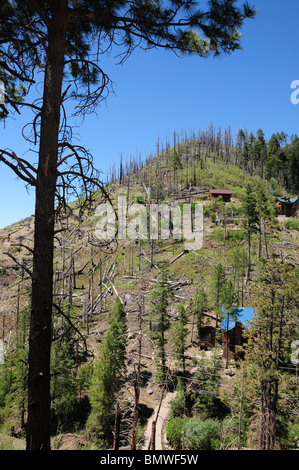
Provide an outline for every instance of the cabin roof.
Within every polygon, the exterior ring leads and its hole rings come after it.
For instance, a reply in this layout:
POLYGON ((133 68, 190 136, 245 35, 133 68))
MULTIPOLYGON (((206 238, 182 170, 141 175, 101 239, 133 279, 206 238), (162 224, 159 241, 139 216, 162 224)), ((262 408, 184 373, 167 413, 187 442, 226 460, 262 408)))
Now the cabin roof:
POLYGON ((214 189, 210 189, 210 192, 211 194, 232 195, 232 191, 230 190, 214 189))
POLYGON ((285 197, 277 197, 277 200, 280 202, 287 204, 292 204, 296 203, 296 202, 298 199, 298 197, 293 198, 285 197))
MULTIPOLYGON (((243 324, 241 325, 247 326, 249 325, 249 321, 254 317, 255 313, 256 313, 254 309, 250 307, 238 307, 239 311, 239 316, 237 322, 243 324)), ((236 323, 233 319, 229 318, 229 324, 228 329, 230 330, 234 328, 236 323)), ((221 328, 225 330, 226 330, 227 326, 227 320, 223 319, 221 323, 221 328)), ((224 307, 222 307, 222 311, 224 311, 224 307)))

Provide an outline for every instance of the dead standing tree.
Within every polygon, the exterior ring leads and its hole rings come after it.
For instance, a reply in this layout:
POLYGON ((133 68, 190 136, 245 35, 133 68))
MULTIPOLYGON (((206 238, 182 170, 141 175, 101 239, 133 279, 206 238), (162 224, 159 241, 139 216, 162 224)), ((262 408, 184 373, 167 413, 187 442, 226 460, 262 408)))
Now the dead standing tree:
POLYGON ((240 30, 245 19, 254 16, 254 11, 246 2, 240 9, 234 0, 220 0, 211 2, 205 10, 193 6, 190 0, 170 2, 125 1, 103 2, 92 0, 52 0, 45 2, 38 0, 2 0, 0 4, 0 78, 5 88, 5 104, 0 104, 1 117, 7 117, 12 110, 19 114, 22 108, 29 107, 34 114, 31 129, 31 142, 37 149, 38 161, 33 163, 16 155, 13 150, 4 149, 0 151, 0 161, 6 164, 24 181, 35 188, 35 230, 32 285, 32 301, 29 351, 27 449, 33 450, 50 449, 50 357, 53 285, 53 242, 54 238, 55 206, 62 207, 70 189, 82 187, 86 195, 97 182, 89 154, 84 148, 72 145, 71 128, 67 126, 65 102, 75 103, 75 115, 93 112, 101 99, 105 99, 110 80, 99 65, 101 54, 105 54, 115 46, 120 46, 121 62, 138 47, 145 44, 150 48, 160 47, 205 56, 210 53, 231 52, 240 47, 240 30), (38 76, 42 76, 41 97, 30 101, 30 89, 38 76))

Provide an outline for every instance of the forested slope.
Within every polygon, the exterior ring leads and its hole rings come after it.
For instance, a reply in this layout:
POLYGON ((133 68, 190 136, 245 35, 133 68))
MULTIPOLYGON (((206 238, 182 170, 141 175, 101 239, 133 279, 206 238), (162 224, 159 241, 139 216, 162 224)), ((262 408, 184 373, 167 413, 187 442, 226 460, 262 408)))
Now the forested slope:
MULTIPOLYGON (((127 223, 133 226, 138 206, 149 213, 151 204, 203 205, 203 246, 199 249, 186 249, 185 239, 173 237, 171 221, 169 238, 163 240, 118 238, 107 244, 102 243, 97 234, 101 196, 96 192, 88 208, 81 212, 81 201, 73 202, 63 218, 56 222, 52 360, 52 438, 54 448, 111 448, 114 444, 126 448, 142 448, 146 421, 165 394, 176 391, 167 429, 170 445, 179 448, 184 444, 187 449, 274 448, 293 448, 297 446, 298 426, 296 342, 298 335, 298 304, 299 240, 298 219, 279 219, 275 210, 275 196, 297 196, 299 192, 298 179, 299 146, 297 137, 288 138, 282 133, 276 134, 267 142, 261 130, 254 136, 240 130, 235 143, 230 130, 216 131, 212 125, 207 132, 173 134, 171 142, 162 143, 158 138, 156 156, 121 160, 118 170, 114 164, 109 172, 106 188, 115 211, 119 215, 118 198, 122 196, 127 210, 127 223), (257 313, 251 326, 242 329, 243 343, 228 351, 224 339, 225 321, 228 317, 238 319, 237 307, 250 307, 257 313), (209 200, 210 188, 231 189, 231 202, 209 200), (113 437, 115 416, 120 418, 120 432, 116 443, 113 437)), ((1 254, 0 267, 2 341, 5 349, 5 361, 0 367, 0 425, 3 433, 22 438, 26 423, 27 345, 33 234, 33 216, 0 231, 1 254)))

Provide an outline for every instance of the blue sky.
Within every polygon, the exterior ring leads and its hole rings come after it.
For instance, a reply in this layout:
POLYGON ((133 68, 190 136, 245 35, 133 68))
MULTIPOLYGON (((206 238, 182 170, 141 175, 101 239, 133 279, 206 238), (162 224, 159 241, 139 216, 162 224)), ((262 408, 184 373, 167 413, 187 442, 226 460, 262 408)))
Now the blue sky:
MULTIPOLYGON (((102 67, 114 83, 115 94, 110 94, 106 102, 101 105, 97 115, 88 115, 83 123, 78 120, 77 132, 80 144, 86 145, 93 154, 96 167, 106 172, 113 161, 118 165, 121 152, 125 158, 141 154, 142 158, 155 151, 158 136, 163 143, 172 136, 173 131, 207 129, 212 122, 216 129, 230 126, 234 136, 240 127, 254 133, 261 127, 268 139, 274 132, 283 131, 290 135, 299 132, 299 105, 291 104, 291 82, 299 79, 298 59, 299 31, 299 0, 288 0, 284 2, 276 0, 252 0, 259 12, 255 20, 248 20, 243 29, 242 50, 220 58, 203 59, 193 56, 180 58, 165 50, 137 51, 122 65, 115 66, 117 50, 108 58, 103 58, 102 67)), ((23 183, 4 165, 0 163, 0 229, 34 213, 34 193, 28 194, 23 183)), ((26 115, 0 126, 0 148, 12 148, 17 155, 30 158, 27 143, 22 139, 21 130, 26 119, 26 115)))

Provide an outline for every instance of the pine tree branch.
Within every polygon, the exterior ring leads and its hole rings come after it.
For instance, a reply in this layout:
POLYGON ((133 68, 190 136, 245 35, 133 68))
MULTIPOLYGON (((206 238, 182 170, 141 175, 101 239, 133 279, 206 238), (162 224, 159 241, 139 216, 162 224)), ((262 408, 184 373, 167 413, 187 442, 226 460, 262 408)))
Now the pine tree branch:
POLYGON ((11 168, 18 177, 32 186, 36 186, 36 180, 33 175, 29 172, 25 166, 26 164, 32 171, 36 172, 35 168, 28 162, 22 159, 18 158, 14 152, 9 152, 6 150, 0 150, 0 162, 2 161, 4 163, 10 168, 11 168), (3 155, 5 155, 11 158, 12 160, 17 161, 17 165, 14 164, 6 159, 3 155), (24 171, 25 175, 21 172, 24 171))

